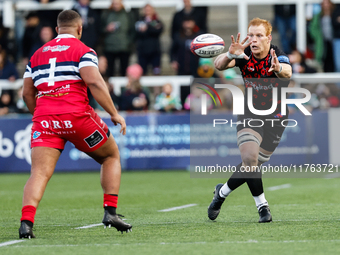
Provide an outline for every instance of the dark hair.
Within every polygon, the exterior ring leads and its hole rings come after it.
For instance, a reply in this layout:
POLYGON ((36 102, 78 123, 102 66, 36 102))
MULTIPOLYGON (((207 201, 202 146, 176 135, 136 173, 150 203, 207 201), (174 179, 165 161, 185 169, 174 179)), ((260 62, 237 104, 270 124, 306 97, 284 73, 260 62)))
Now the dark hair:
POLYGON ((58 27, 69 27, 74 26, 74 23, 81 19, 80 15, 76 12, 72 10, 65 10, 61 12, 60 12, 57 19, 57 23, 58 27))
POLYGON ((191 15, 185 15, 183 18, 182 22, 189 21, 194 21, 195 23, 195 18, 191 15))
POLYGON ((30 12, 26 15, 25 19, 27 20, 33 17, 38 17, 39 19, 38 13, 36 12, 30 12))

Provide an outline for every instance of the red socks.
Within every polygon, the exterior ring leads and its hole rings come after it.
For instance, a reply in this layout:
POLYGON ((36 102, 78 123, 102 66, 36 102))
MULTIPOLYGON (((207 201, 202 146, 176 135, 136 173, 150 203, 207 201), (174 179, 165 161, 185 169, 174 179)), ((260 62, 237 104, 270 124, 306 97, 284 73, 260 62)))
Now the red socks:
POLYGON ((104 194, 104 200, 103 207, 113 207, 117 208, 118 199, 118 195, 114 194, 104 194))
MULTIPOLYGON (((33 223, 34 223, 34 219, 36 212, 36 208, 33 206, 31 205, 27 205, 22 208, 22 214, 21 221, 26 220, 30 221, 33 223)), ((104 200, 103 207, 112 207, 117 208, 118 199, 118 195, 114 194, 104 194, 104 200)))
POLYGON ((30 222, 34 223, 34 219, 36 212, 36 208, 34 206, 30 205, 27 205, 22 208, 22 214, 21 221, 25 220, 32 221, 30 222))

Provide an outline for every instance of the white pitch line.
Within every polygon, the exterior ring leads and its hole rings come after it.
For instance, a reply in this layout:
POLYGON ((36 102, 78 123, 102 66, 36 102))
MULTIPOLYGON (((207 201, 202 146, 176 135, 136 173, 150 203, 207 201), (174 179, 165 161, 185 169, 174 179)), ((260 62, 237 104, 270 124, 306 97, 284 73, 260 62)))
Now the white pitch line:
POLYGON ((0 243, 0 247, 6 246, 18 243, 25 241, 26 240, 12 240, 14 241, 9 241, 2 243, 0 243))
POLYGON ((276 186, 268 187, 267 190, 269 191, 273 191, 283 189, 289 188, 293 185, 289 184, 285 184, 276 186))
MULTIPOLYGON (((330 243, 328 242, 335 243, 339 243, 340 239, 334 239, 332 240, 257 240, 235 241, 228 241, 204 242, 206 241, 198 242, 167 242, 155 243, 155 245, 182 245, 195 244, 199 245, 199 244, 203 245, 210 244, 250 244, 255 243, 253 244, 284 243, 330 243)), ((11 246, 14 248, 26 248, 47 247, 82 247, 97 246, 95 247, 104 246, 125 246, 125 243, 96 243, 92 244, 74 244, 52 245, 23 245, 11 246)), ((134 245, 132 246, 149 245, 151 244, 148 241, 147 243, 129 243, 129 246, 134 245)))
POLYGON ((186 208, 190 207, 197 206, 197 204, 189 204, 185 205, 176 207, 169 208, 161 210, 158 210, 158 212, 166 212, 173 211, 186 208))
POLYGON ((80 227, 79 227, 73 229, 85 229, 94 227, 103 225, 103 223, 99 223, 97 224, 93 224, 80 227))

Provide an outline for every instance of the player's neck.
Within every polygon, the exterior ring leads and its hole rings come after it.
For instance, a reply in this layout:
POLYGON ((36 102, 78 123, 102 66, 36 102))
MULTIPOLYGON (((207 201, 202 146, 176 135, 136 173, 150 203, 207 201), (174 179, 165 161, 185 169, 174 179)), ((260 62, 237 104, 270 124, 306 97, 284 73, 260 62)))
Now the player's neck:
POLYGON ((59 28, 58 35, 67 34, 68 34, 72 35, 78 39, 80 39, 80 37, 78 33, 74 29, 70 28, 59 28))

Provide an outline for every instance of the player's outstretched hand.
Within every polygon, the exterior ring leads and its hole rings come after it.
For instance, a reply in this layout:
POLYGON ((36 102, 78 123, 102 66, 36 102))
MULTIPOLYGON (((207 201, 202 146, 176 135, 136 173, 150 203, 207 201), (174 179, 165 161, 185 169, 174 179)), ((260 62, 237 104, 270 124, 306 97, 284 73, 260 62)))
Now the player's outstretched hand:
POLYGON ((114 124, 115 125, 119 124, 121 125, 120 134, 121 132, 124 136, 126 133, 126 126, 125 119, 120 115, 118 114, 114 116, 111 116, 111 120, 114 124))
POLYGON ((267 71, 270 72, 279 72, 280 70, 280 64, 274 49, 272 49, 271 48, 270 53, 272 57, 271 66, 269 70, 267 71))
POLYGON ((249 60, 249 58, 248 56, 244 54, 244 49, 248 47, 251 43, 251 42, 246 43, 249 38, 249 36, 247 36, 240 44, 240 33, 237 34, 236 43, 233 35, 231 35, 231 38, 232 42, 228 50, 230 54, 238 56, 243 56, 240 58, 243 58, 247 60, 249 60))

